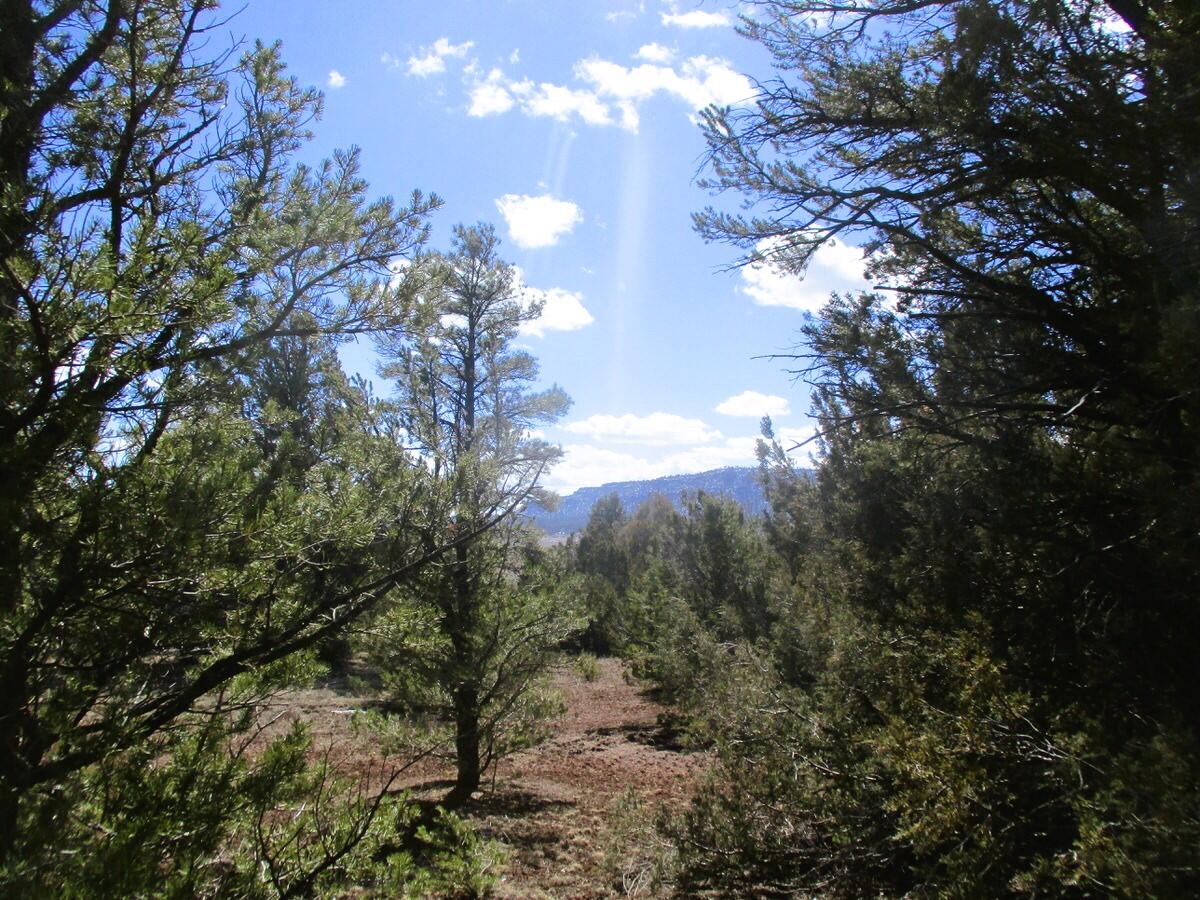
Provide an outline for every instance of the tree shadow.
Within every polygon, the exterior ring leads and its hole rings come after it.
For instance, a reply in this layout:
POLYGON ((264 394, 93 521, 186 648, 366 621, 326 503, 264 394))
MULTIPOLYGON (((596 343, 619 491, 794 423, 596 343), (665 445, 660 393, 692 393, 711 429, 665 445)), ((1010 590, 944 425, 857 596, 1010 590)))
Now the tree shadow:
POLYGON ((633 743, 641 744, 660 751, 680 753, 687 751, 685 735, 680 722, 672 717, 661 716, 654 725, 640 724, 630 724, 602 727, 589 730, 588 734, 600 736, 620 736, 633 743))
POLYGON ((577 805, 574 801, 546 798, 534 792, 510 785, 472 800, 463 806, 461 812, 470 817, 478 833, 485 838, 499 841, 509 848, 522 865, 538 869, 548 862, 558 862, 565 858, 570 840, 560 815, 575 809, 577 805))
POLYGON ((478 798, 473 799, 462 807, 463 813, 478 817, 495 816, 527 816, 548 811, 555 811, 575 807, 575 801, 547 798, 522 788, 508 785, 498 789, 494 792, 486 792, 478 798))

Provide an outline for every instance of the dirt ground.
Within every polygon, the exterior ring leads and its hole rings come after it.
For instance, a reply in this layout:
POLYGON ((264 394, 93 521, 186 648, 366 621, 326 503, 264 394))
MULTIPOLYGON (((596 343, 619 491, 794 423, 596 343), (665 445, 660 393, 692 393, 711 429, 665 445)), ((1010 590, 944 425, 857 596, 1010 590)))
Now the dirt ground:
MULTIPOLYGON (((677 808, 684 803, 708 763, 703 754, 683 753, 660 720, 666 710, 626 678, 624 664, 614 659, 597 660, 598 676, 589 682, 572 665, 561 668, 553 676, 566 701, 566 714, 555 725, 550 740, 504 760, 473 802, 463 812, 483 836, 501 843, 505 852, 495 896, 509 898, 593 898, 645 894, 648 887, 648 828, 639 837, 622 811, 635 802, 647 817, 658 805, 677 808)), ((309 722, 316 748, 326 748, 338 770, 373 780, 382 772, 379 748, 369 733, 355 733, 350 718, 366 701, 344 692, 322 689, 296 693, 281 706, 281 723, 298 715, 309 722)), ((420 795, 434 798, 449 787, 452 770, 444 763, 427 759, 406 772, 400 783, 420 795)))

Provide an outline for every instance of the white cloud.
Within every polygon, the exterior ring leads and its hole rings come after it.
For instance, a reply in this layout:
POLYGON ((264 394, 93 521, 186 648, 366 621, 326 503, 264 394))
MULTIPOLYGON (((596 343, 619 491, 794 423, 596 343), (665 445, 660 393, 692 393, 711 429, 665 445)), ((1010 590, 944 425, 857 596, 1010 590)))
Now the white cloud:
POLYGON ((785 416, 791 413, 787 398, 773 395, 767 395, 751 390, 747 390, 740 394, 730 397, 715 407, 716 412, 729 416, 761 418, 763 416, 785 416))
POLYGON ((409 58, 407 62, 408 74, 423 77, 444 72, 446 67, 445 62, 447 57, 463 58, 474 45, 474 41, 467 41, 457 45, 451 44, 447 38, 441 36, 430 46, 421 48, 420 55, 415 55, 409 58))
POLYGON ((741 270, 743 285, 737 290, 751 297, 756 304, 767 306, 783 306, 816 313, 826 304, 832 292, 850 292, 870 289, 863 275, 865 264, 861 249, 834 239, 829 241, 818 249, 801 276, 785 270, 786 263, 770 256, 779 243, 776 239, 767 239, 759 242, 756 249, 765 256, 764 260, 744 266, 741 270))
POLYGON ((579 62, 575 68, 576 77, 593 85, 597 97, 629 102, 641 102, 660 92, 680 98, 695 111, 711 104, 732 105, 749 99, 755 91, 748 78, 733 70, 725 60, 704 56, 695 56, 684 61, 679 71, 667 66, 644 64, 632 68, 595 57, 579 62))
MULTIPOLYGON (((710 104, 733 105, 749 101, 754 96, 754 86, 725 60, 706 56, 694 56, 682 61, 678 67, 645 63, 630 68, 595 56, 581 61, 574 66, 574 77, 585 84, 584 88, 509 78, 499 69, 493 68, 484 79, 477 76, 470 90, 469 115, 480 117, 505 113, 516 106, 526 115, 568 121, 576 116, 589 125, 602 126, 615 125, 636 133, 640 122, 637 105, 660 93, 684 101, 694 112, 710 104)), ((640 55, 670 53, 666 48, 653 44, 642 47, 640 55)), ((476 71, 468 66, 468 75, 476 71)))
POLYGON ((531 249, 555 245, 562 235, 570 232, 583 218, 580 208, 574 202, 558 199, 547 193, 539 196, 507 194, 496 200, 497 209, 506 221, 509 236, 520 248, 531 249))
POLYGON ((515 286, 526 308, 538 302, 542 303, 542 311, 537 319, 523 323, 519 332, 526 337, 543 337, 548 331, 574 331, 585 327, 594 322, 594 318, 583 304, 583 295, 579 292, 573 292, 560 288, 539 289, 527 286, 523 281, 523 273, 515 266, 515 286))
POLYGON ((332 70, 328 73, 327 86, 332 89, 338 89, 344 87, 348 81, 338 70, 332 70))
MULTIPOLYGON (((811 423, 804 426, 776 429, 775 434, 785 450, 791 450, 794 446, 802 444, 812 438, 816 433, 816 425, 811 423)), ((804 449, 813 449, 811 445, 804 449)))
POLYGON ((814 466, 818 463, 817 457, 819 449, 817 442, 805 443, 813 438, 816 433, 816 424, 811 422, 807 425, 799 427, 776 429, 776 436, 786 453, 797 463, 801 465, 814 466))
POLYGON ((508 58, 508 63, 516 65, 520 60, 520 52, 519 48, 515 48, 510 54, 508 58))
POLYGON ((543 480, 546 487, 564 493, 569 493, 581 487, 597 486, 617 481, 638 480, 658 477, 660 470, 659 464, 637 457, 632 454, 584 444, 568 444, 563 447, 564 454, 562 459, 543 480))
POLYGON ((605 17, 609 22, 618 22, 624 20, 633 20, 646 11, 644 2, 639 2, 636 8, 625 10, 618 10, 607 13, 605 17))
POLYGON ((657 43, 651 43, 641 46, 634 56, 647 62, 664 64, 670 61, 674 55, 673 51, 669 48, 657 43))
POLYGON ((629 101, 623 101, 618 104, 621 115, 621 127, 631 132, 637 133, 640 123, 640 117, 635 105, 629 101))
POLYGON ((580 329, 594 322, 594 318, 583 305, 583 294, 578 292, 570 292, 560 288, 553 288, 545 290, 529 289, 530 294, 543 303, 541 315, 535 320, 523 323, 520 330, 523 335, 542 338, 547 331, 572 331, 580 329))
POLYGON ((706 95, 702 97, 704 104, 713 103, 720 105, 735 105, 749 102, 755 94, 755 90, 749 79, 731 67, 727 60, 705 56, 695 56, 686 60, 683 67, 685 79, 700 82, 706 95))
POLYGON ((519 97, 524 111, 533 117, 550 117, 565 122, 575 113, 585 122, 592 125, 606 125, 614 123, 609 108, 595 93, 545 82, 538 84, 527 80, 510 85, 511 91, 519 97))
POLYGON ((618 415, 597 415, 562 426, 566 431, 590 437, 596 440, 653 446, 670 446, 704 444, 721 439, 721 433, 701 420, 660 412, 642 416, 630 414, 618 415))
POLYGON ((479 117, 505 113, 513 107, 515 101, 511 95, 503 86, 490 81, 478 84, 471 90, 468 116, 479 117))
POLYGON ((727 12, 711 12, 700 10, 693 10, 683 13, 662 13, 660 17, 663 25, 669 27, 673 26, 688 29, 701 29, 705 28, 729 26, 732 22, 727 12))
POLYGON ((395 69, 399 67, 402 61, 388 52, 383 52, 380 57, 380 62, 389 69, 395 69))
POLYGON ((625 100, 645 100, 660 90, 669 89, 667 85, 674 85, 679 76, 670 68, 646 64, 630 68, 596 57, 578 62, 574 69, 576 77, 593 84, 597 94, 603 94, 625 100))
POLYGON ((666 470, 663 474, 680 474, 706 471, 727 466, 746 466, 755 464, 757 460, 756 451, 757 439, 753 437, 727 438, 721 443, 710 446, 698 447, 670 454, 661 463, 666 470))

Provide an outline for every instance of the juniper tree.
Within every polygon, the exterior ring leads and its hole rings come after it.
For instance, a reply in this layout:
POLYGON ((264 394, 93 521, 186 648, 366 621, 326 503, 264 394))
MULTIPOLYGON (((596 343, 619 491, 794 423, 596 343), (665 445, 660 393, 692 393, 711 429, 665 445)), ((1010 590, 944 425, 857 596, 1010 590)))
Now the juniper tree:
POLYGON ((1200 502, 1195 357, 1200 219, 1196 189, 1200 33, 1195 5, 1158 2, 818 2, 756 3, 743 29, 772 52, 777 69, 752 107, 706 113, 713 187, 743 192, 752 211, 742 216, 707 210, 696 221, 707 237, 730 240, 788 270, 802 273, 817 248, 834 237, 862 244, 874 291, 836 298, 805 328, 798 369, 814 386, 824 448, 813 513, 797 516, 801 591, 790 629, 813 631, 811 669, 761 678, 726 711, 730 780, 691 832, 693 886, 756 874, 779 890, 865 892, 1189 894, 1195 891, 1197 715, 1195 518, 1200 502), (786 821, 786 841, 766 834, 786 821))

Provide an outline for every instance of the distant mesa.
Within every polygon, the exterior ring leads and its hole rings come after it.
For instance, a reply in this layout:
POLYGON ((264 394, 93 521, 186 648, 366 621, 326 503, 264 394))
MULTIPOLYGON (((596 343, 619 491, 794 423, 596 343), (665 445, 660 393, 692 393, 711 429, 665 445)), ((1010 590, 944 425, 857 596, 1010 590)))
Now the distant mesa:
POLYGON ((724 496, 736 501, 748 516, 759 516, 767 507, 756 467, 725 467, 700 473, 668 476, 650 480, 609 483, 598 487, 581 488, 562 498, 558 510, 551 512, 535 504, 526 513, 537 526, 551 536, 565 536, 580 530, 587 524, 592 508, 596 501, 613 493, 619 496, 627 514, 631 515, 641 503, 655 493, 662 494, 681 509, 683 494, 703 491, 708 494, 724 496))

